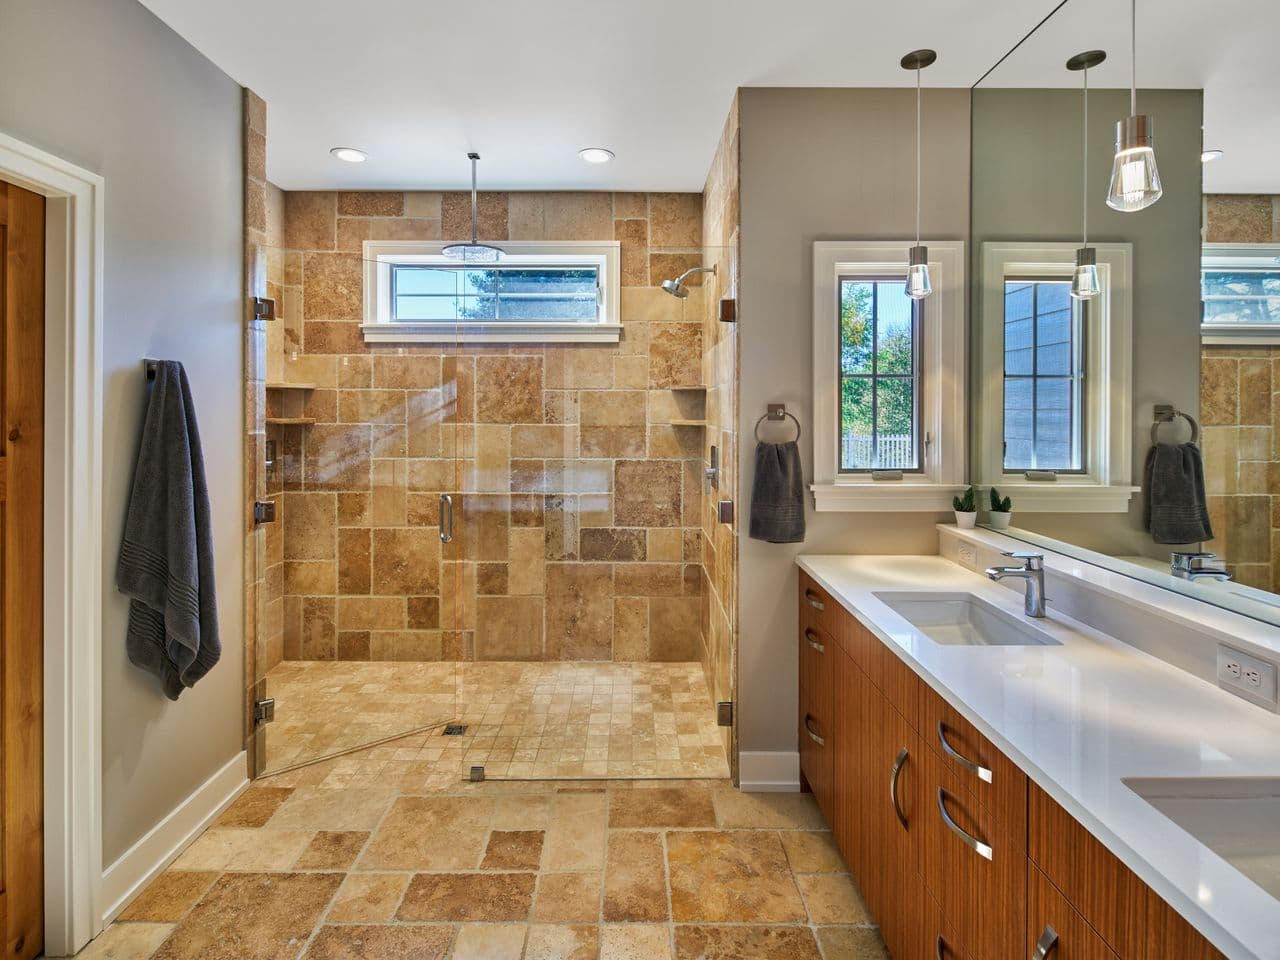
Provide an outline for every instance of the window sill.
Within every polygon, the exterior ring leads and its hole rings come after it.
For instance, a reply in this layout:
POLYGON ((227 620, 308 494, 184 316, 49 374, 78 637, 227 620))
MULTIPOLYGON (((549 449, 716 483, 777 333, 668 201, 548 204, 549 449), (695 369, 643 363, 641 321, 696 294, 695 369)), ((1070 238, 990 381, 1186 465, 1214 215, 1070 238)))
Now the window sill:
MULTIPOLYGON (((1050 482, 1000 483, 996 485, 1002 496, 1008 496, 1012 501, 1014 513, 1123 513, 1128 512, 1130 500, 1141 488, 1133 486, 1105 485, 1064 481, 1060 480, 1050 482)), ((980 485, 979 502, 985 505, 990 484, 980 485)))
POLYGON ((923 512, 934 513, 952 510, 952 498, 964 492, 966 485, 941 484, 905 481, 870 481, 811 485, 816 512, 923 512))
POLYGON ((467 343, 619 343, 623 325, 607 323, 548 322, 514 322, 466 322, 455 324, 400 322, 394 323, 363 323, 361 328, 365 343, 467 343))

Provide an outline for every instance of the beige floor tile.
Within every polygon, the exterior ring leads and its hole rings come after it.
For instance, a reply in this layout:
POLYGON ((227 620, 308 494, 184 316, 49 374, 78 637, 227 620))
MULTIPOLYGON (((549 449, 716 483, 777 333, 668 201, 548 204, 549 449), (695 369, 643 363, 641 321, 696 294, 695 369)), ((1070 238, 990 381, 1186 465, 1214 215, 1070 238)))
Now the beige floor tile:
POLYGON ((414 875, 397 913, 397 919, 413 921, 489 921, 498 922, 527 920, 532 906, 535 875, 530 873, 480 874, 436 874, 420 873, 414 875))
POLYGON ((523 797, 505 797, 495 801, 491 826, 495 830, 516 830, 545 829, 550 822, 551 799, 548 795, 523 797))
POLYGON ((450 960, 520 960, 524 947, 527 928, 522 924, 463 924, 458 930, 450 960))
POLYGON ((394 924, 390 925, 327 925, 322 928, 303 955, 307 960, 423 960, 442 960, 446 957, 454 932, 451 926, 394 924))
POLYGON ((826 829, 826 824, 811 794, 793 793, 745 793, 726 785, 714 789, 713 798, 718 824, 722 829, 754 829, 813 830, 826 829))
POLYGON ((210 887, 220 874, 216 871, 184 871, 171 869, 162 873, 116 918, 120 921, 176 922, 187 912, 210 887))
POLYGON ((533 916, 534 921, 548 923, 572 923, 597 922, 601 911, 601 878, 599 872, 580 873, 544 874, 539 878, 533 916))
POLYGON ((750 958, 767 958, 771 960, 823 960, 813 934, 809 929, 801 927, 772 926, 675 926, 676 960, 746 960, 750 958))
POLYGON ((247 789, 221 814, 216 822, 218 826, 259 827, 265 825, 278 808, 292 794, 292 787, 267 786, 252 785, 247 789))
POLYGON ((405 873, 348 873, 325 919, 331 922, 365 921, 369 922, 386 921, 393 918, 412 875, 405 873))
POLYGON ((671 928, 664 924, 606 924, 601 929, 599 960, 668 960, 671 956, 671 928))
POLYGON ((813 874, 796 876, 795 881, 800 890, 811 920, 814 924, 861 924, 871 922, 866 906, 856 886, 848 874, 813 874))
POLYGON ((609 831, 604 889, 603 917, 605 921, 648 922, 661 922, 669 919, 668 903, 661 836, 655 832, 609 831))
POLYGON ((575 871, 598 870, 603 867, 605 857, 607 809, 607 796, 602 794, 563 794, 556 797, 551 822, 545 841, 544 869, 550 871, 575 871))
POLYGON ((544 837, 543 831, 533 830, 499 831, 495 830, 490 835, 480 867, 489 870, 538 870, 541 862, 544 837))
POLYGON ((493 803, 490 799, 459 797, 409 797, 397 798, 358 862, 358 870, 453 870, 474 869, 478 866, 484 846, 493 803))
POLYGON ((338 831, 370 830, 377 825, 393 799, 392 791, 387 787, 350 788, 338 791, 316 787, 299 787, 281 804, 267 824, 270 829, 296 829, 338 831))
POLYGON ((760 831, 689 831, 667 833, 668 858, 673 920, 679 922, 803 922, 807 916, 776 833, 760 831))
POLYGON ((793 873, 833 873, 848 872, 848 868, 834 841, 831 833, 824 831, 784 831, 779 834, 793 873))
POLYGON ((349 870, 371 834, 366 831, 318 831, 296 863, 296 870, 349 870))
POLYGON ((667 827, 707 828, 717 826, 709 788, 703 787, 645 789, 641 791, 618 792, 611 795, 610 828, 648 828, 667 827))
POLYGON ((534 924, 528 931, 524 960, 596 960, 599 951, 598 930, 593 926, 534 924))
POLYGON ((816 932, 825 960, 891 960, 878 932, 874 927, 820 927, 816 932))
POLYGON ((170 923, 128 923, 118 922, 111 925, 76 955, 76 960, 136 960, 147 957, 164 941, 174 927, 170 923))
POLYGON ((288 871, 309 844, 313 836, 312 832, 243 828, 214 827, 198 838, 174 863, 174 869, 201 871, 288 871))

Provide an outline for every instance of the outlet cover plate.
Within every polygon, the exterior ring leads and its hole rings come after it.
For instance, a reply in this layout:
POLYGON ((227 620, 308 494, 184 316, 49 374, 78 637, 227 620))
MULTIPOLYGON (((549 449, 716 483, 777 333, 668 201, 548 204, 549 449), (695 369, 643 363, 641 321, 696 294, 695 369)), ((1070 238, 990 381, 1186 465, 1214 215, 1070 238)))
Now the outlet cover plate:
POLYGON ((1217 680, 1220 687, 1249 701, 1274 710, 1277 706, 1277 664, 1251 655, 1225 644, 1219 644, 1217 650, 1217 680))

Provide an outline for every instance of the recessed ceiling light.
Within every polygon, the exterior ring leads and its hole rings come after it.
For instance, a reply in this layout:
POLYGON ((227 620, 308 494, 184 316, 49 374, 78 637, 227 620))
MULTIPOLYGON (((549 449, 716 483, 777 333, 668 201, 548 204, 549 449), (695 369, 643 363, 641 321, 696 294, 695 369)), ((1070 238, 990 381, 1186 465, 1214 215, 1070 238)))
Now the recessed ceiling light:
POLYGON ((579 150, 579 155, 584 161, 595 164, 607 163, 615 157, 614 153, 608 149, 597 147, 590 147, 579 150))
POLYGON ((1202 163, 1212 162, 1222 158, 1224 154, 1224 151, 1220 149, 1210 149, 1203 152, 1202 151, 1201 158, 1202 163))
POLYGON ((355 148, 339 146, 333 148, 329 151, 332 156, 343 161, 353 163, 359 163, 363 162, 368 158, 365 152, 355 148))

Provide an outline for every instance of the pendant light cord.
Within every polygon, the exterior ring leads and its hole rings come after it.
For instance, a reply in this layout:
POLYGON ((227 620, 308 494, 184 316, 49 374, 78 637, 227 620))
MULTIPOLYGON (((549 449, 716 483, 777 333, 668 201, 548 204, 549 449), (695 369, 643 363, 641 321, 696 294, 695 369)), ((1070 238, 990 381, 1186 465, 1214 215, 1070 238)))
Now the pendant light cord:
POLYGON ((1136 0, 1131 0, 1131 116, 1137 116, 1136 99, 1136 0))
POLYGON ((916 246, 920 246, 921 196, 921 189, 922 177, 921 170, 922 162, 921 158, 922 136, 921 81, 921 68, 917 65, 916 72, 917 113, 916 122, 916 242, 916 246))
POLYGON ((478 244, 478 213, 477 190, 477 158, 473 156, 471 160, 472 172, 472 185, 471 196, 472 218, 472 245, 478 244))
POLYGON ((1089 158, 1088 147, 1088 66, 1082 70, 1083 76, 1083 133, 1082 137, 1083 147, 1083 184, 1082 201, 1083 241, 1082 246, 1088 247, 1088 162, 1089 158))

